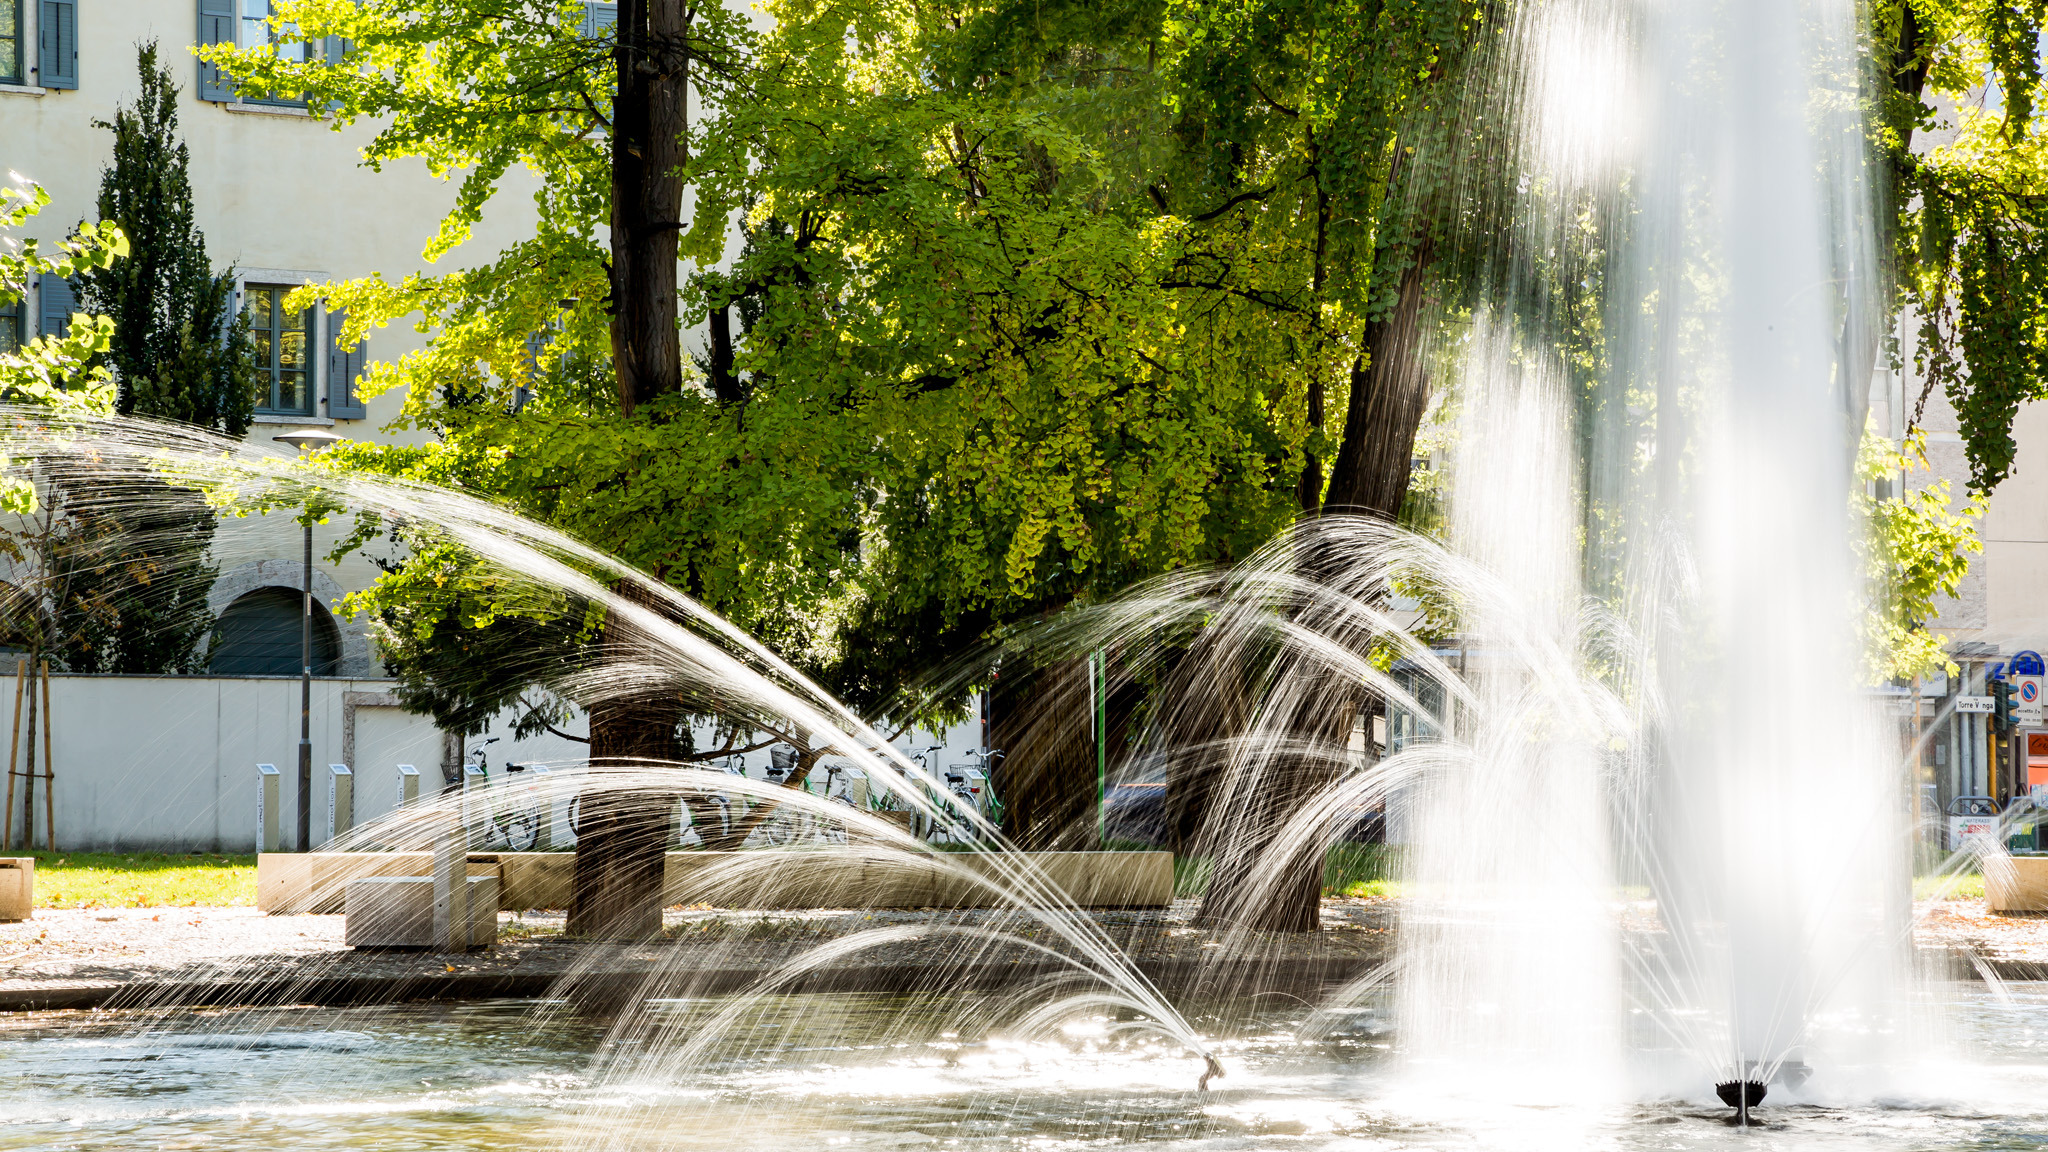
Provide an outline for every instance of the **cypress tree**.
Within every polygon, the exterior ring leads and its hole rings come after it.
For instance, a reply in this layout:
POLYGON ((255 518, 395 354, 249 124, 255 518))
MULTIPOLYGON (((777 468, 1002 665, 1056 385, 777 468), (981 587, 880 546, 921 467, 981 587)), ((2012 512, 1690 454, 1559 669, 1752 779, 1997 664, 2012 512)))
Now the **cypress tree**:
POLYGON ((189 422, 239 438, 251 423, 257 383, 245 350, 246 321, 232 313, 234 270, 212 273, 202 234, 195 224, 189 177, 189 149, 178 137, 177 88, 153 41, 139 47, 140 94, 132 107, 117 109, 113 122, 94 122, 114 133, 113 161, 103 175, 97 206, 101 221, 117 221, 131 242, 131 257, 83 278, 80 292, 88 308, 114 318, 116 329, 106 360, 118 383, 117 412, 189 422))
MULTIPOLYGON (((234 270, 213 273, 194 217, 187 146, 177 137, 177 86, 151 41, 139 47, 140 95, 109 122, 94 122, 114 133, 113 160, 104 173, 98 203, 100 219, 118 223, 131 243, 130 257, 83 277, 78 288, 86 307, 115 319, 115 331, 105 361, 118 385, 117 412, 183 422, 240 438, 251 424, 258 379, 247 337, 248 320, 233 313, 234 270)), ((134 473, 111 474, 84 461, 49 477, 54 503, 69 522, 49 562, 59 594, 53 658, 71 671, 153 674, 202 671, 213 621, 206 599, 218 573, 209 556, 216 516, 197 492, 134 473)))

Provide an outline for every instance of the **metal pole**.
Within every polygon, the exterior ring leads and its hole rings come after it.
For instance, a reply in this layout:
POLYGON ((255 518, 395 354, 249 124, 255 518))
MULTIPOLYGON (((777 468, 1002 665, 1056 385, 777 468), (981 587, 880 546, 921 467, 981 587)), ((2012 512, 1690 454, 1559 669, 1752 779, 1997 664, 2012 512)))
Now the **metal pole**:
POLYGON ((310 733, 312 607, 312 563, 313 531, 309 517, 304 526, 304 565, 301 642, 302 676, 301 736, 298 748, 297 849, 301 852, 311 851, 312 777, 312 752, 310 733))
POLYGON ((1091 659, 1092 695, 1094 700, 1098 796, 1097 815, 1098 849, 1107 849, 1106 826, 1106 709, 1107 699, 1106 650, 1098 650, 1091 659))

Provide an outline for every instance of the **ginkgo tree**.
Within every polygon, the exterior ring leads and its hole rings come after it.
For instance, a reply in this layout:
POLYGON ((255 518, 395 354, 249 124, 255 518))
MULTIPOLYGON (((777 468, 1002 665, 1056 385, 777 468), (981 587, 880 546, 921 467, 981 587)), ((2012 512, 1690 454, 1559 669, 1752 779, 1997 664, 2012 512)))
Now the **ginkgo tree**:
MULTIPOLYGON (((406 157, 460 179, 454 207, 426 252, 447 253, 480 217, 508 171, 538 176, 539 223, 531 236, 480 268, 318 287, 356 328, 412 320, 432 337, 396 364, 378 365, 365 389, 408 390, 401 425, 437 433, 421 448, 351 448, 345 464, 439 481, 508 500, 703 601, 867 705, 890 698, 908 668, 985 641, 1003 627, 1180 564, 1227 561, 1246 553, 1303 509, 1398 510, 1424 389, 1413 353, 1423 306, 1427 198, 1388 192, 1424 170, 1413 139, 1396 139, 1478 30, 1478 5, 1455 0, 1354 4, 767 5, 761 31, 722 9, 648 0, 607 6, 517 0, 304 0, 277 4, 278 39, 343 45, 314 63, 218 45, 204 52, 243 84, 298 93, 338 123, 375 118, 366 163, 406 157), (705 325, 698 363, 684 365, 675 344, 681 321, 705 325), (670 291, 660 274, 681 259, 694 271, 670 291)), ((451 665, 434 648, 501 652, 478 631, 538 624, 533 603, 494 591, 489 579, 451 580, 418 525, 364 606, 387 617, 396 658, 417 670, 451 665)), ((679 701, 587 698, 596 758, 674 758, 679 701)), ((641 930, 658 860, 613 871, 630 879, 586 889, 581 877, 606 852, 603 823, 578 846, 579 890, 624 892, 601 917, 641 930)))

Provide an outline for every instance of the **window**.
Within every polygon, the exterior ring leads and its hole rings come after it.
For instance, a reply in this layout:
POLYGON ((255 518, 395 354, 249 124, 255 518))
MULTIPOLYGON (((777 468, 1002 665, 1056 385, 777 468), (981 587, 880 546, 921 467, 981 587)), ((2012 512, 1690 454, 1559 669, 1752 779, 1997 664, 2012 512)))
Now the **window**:
MULTIPOLYGON (((314 58, 309 53, 310 45, 302 43, 282 44, 281 39, 291 33, 291 25, 279 29, 271 24, 272 0, 237 0, 240 18, 237 23, 237 45, 244 48, 267 48, 281 59, 295 63, 302 63, 314 58)), ((245 102, 274 104, 301 105, 305 102, 294 94, 243 92, 242 98, 245 102)))
MULTIPOLYGON (((236 599, 222 614, 215 627, 208 671, 219 676, 297 676, 301 674, 301 619, 303 592, 276 586, 260 588, 236 599)), ((338 629, 324 606, 315 601, 310 658, 314 676, 334 676, 339 665, 340 641, 338 629)))
POLYGON ((22 318, 23 308, 20 301, 10 301, 5 303, 0 303, 0 355, 12 353, 18 350, 24 342, 22 318))
POLYGON ((308 353, 313 346, 313 309, 290 311, 283 307, 283 298, 294 289, 289 286, 249 285, 245 290, 245 308, 250 317, 250 339, 254 347, 258 366, 268 381, 268 390, 257 408, 258 413, 308 416, 314 413, 314 381, 308 353))
MULTIPOLYGON (((243 48, 267 48, 288 62, 301 63, 319 59, 315 45, 283 42, 292 35, 292 26, 273 27, 270 21, 273 14, 273 0, 198 0, 199 44, 204 45, 230 43, 243 48)), ((214 65, 200 63, 200 99, 229 102, 240 100, 244 102, 304 107, 304 101, 293 94, 248 92, 238 94, 234 80, 214 65)), ((330 61, 337 61, 341 41, 329 36, 325 50, 330 61)))
POLYGON ((23 84, 25 80, 23 44, 23 0, 0 0, 0 83, 23 84))

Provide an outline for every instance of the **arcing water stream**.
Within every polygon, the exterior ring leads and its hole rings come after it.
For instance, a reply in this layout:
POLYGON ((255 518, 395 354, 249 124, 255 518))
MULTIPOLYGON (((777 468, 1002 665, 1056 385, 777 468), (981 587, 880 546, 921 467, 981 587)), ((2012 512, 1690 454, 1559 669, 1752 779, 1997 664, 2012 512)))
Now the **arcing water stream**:
MULTIPOLYGON (((0 1040, 0 1059, 43 1062, 12 1116, 29 1141, 61 1141, 45 1109, 101 1147, 151 1128, 254 1146, 330 1131, 352 1146, 788 1147, 797 1142, 1046 1146, 1321 1140, 1325 1145, 1694 1147, 1729 1139, 1715 1086, 1767 1088, 1759 1119, 1803 1146, 1965 1147, 2041 1127, 2043 1117, 1999 1100, 2046 1086, 2026 999, 1925 987, 1909 973, 1905 780, 1856 700, 1850 458, 1882 324, 1850 2, 1533 0, 1493 34, 1462 116, 1500 145, 1471 179, 1479 209, 1460 249, 1483 290, 1443 306, 1438 362, 1457 425, 1448 545, 1363 519, 1322 518, 1230 573, 1178 573, 1048 629, 1042 644, 1115 651, 1120 675, 1169 686, 1143 745, 1204 799, 1195 848, 1242 883, 1225 914, 1286 898, 1350 813, 1386 801, 1410 847, 1397 958, 1387 970, 1307 1004, 1169 1003, 1099 927, 1022 861, 998 851, 989 884, 1024 934, 946 926, 855 933, 785 963, 745 997, 690 998, 689 972, 657 969, 626 1007, 591 1017, 558 1004, 142 1016, 112 1025, 39 1020, 0 1040), (950 942, 922 999, 783 995, 788 980, 917 936, 950 942), (945 987, 945 972, 1000 947, 1046 950, 1067 973, 993 997, 945 987), (1368 767, 1352 752, 1352 721, 1368 696, 1415 721, 1424 735, 1368 767), (141 1060, 182 1106, 139 1105, 108 1085, 109 1061, 141 1060), (1922 1025, 1947 1014, 1998 1066, 1965 1072, 1922 1025), (1417 638, 1404 596, 1456 615, 1455 658, 1417 638), (461 1071, 427 1075, 421 1046, 436 1043, 461 1071), (1215 1053, 1230 1075, 1195 1092, 1202 1056, 1215 1053), (1307 786, 1303 802, 1272 805, 1277 783, 1307 786), (280 1079, 287 1065, 321 1078, 313 1090, 280 1079)), ((787 664, 694 603, 507 511, 438 489, 302 468, 156 424, 59 420, 18 409, 4 414, 6 455, 206 484, 249 501, 310 484, 348 508, 434 527, 511 579, 631 622, 638 642, 559 679, 578 701, 655 688, 715 700, 728 715, 806 733, 941 820, 947 791, 787 664)), ((801 811, 844 865, 967 872, 890 823, 809 797, 689 769, 635 764, 553 776, 550 789, 753 795, 801 811)), ((445 800, 357 832, 361 844, 425 843, 445 800)), ((744 854, 714 879, 723 900, 775 882, 776 853, 744 854)), ((1246 932, 1223 951, 1255 958, 1272 938, 1246 932)))

